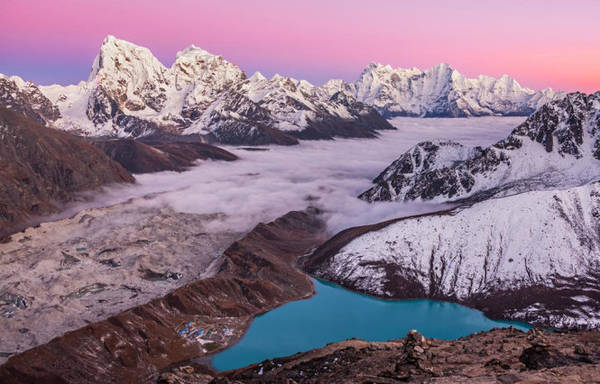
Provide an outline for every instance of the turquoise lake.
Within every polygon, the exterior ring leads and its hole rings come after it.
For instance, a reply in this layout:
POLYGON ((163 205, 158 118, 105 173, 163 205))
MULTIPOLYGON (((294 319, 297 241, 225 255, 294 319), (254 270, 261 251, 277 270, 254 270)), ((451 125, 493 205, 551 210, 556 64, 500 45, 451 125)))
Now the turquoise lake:
POLYGON ((219 371, 230 370, 277 357, 282 357, 324 346, 329 343, 354 338, 358 338, 370 341, 384 341, 401 338, 411 329, 418 329, 424 336, 442 339, 455 339, 472 333, 499 327, 512 326, 526 331, 530 327, 525 323, 496 321, 487 318, 480 312, 457 304, 427 300, 383 300, 350 291, 333 284, 317 280, 313 280, 317 294, 309 299, 289 303, 255 318, 248 331, 238 343, 213 357, 212 365, 219 371))

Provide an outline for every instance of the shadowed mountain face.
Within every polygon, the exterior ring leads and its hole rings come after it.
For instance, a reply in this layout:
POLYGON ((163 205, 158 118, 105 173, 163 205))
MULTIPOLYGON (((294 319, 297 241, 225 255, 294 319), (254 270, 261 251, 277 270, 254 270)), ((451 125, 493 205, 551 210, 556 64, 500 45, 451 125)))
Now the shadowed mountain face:
POLYGON ((37 86, 30 82, 26 82, 16 76, 10 77, 0 74, 0 105, 20 113, 41 124, 46 124, 51 123, 60 117, 60 113, 58 107, 45 97, 37 86))
POLYGON ((126 182, 131 184, 135 180, 123 167, 111 160, 101 151, 82 140, 67 133, 47 128, 11 110, 0 108, 0 237, 5 236, 35 216, 49 214, 57 211, 58 204, 72 200, 77 192, 93 189, 109 183, 126 182))
POLYGON ((144 143, 131 139, 95 139, 89 141, 95 146, 103 151, 112 159, 120 164, 131 173, 147 173, 165 171, 175 171, 180 172, 193 165, 196 160, 205 160, 209 159, 231 161, 237 160, 237 156, 223 149, 211 145, 198 142, 165 142, 151 141, 144 143))

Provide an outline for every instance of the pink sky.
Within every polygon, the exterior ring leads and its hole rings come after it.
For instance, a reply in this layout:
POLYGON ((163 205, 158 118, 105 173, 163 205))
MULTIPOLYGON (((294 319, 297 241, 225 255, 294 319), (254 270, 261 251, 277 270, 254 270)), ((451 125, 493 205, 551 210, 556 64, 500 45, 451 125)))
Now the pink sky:
POLYGON ((335 77, 354 80, 369 62, 374 61, 398 67, 417 67, 425 69, 444 61, 468 76, 509 74, 523 85, 538 89, 550 86, 556 89, 591 91, 600 90, 600 1, 588 0, 555 1, 551 0, 504 1, 470 0, 459 1, 341 0, 175 0, 161 1, 139 0, 0 0, 0 72, 41 83, 73 83, 86 78, 104 35, 110 34, 149 48, 165 65, 170 65, 177 51, 193 43, 236 63, 250 74, 258 69, 267 76, 277 73, 306 79, 318 84, 335 77))

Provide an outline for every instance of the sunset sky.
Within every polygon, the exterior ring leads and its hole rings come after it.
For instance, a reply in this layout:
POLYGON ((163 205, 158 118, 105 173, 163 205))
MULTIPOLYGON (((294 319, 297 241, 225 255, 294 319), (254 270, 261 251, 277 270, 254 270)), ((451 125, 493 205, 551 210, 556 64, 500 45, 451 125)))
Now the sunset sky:
POLYGON ((0 0, 0 73, 15 75, 43 84, 57 83, 68 84, 87 79, 92 62, 104 37, 110 34, 149 48, 165 65, 170 66, 177 51, 194 44, 234 62, 250 74, 257 70, 266 75, 277 73, 304 79, 319 84, 330 78, 355 79, 369 62, 374 61, 398 67, 427 68, 444 61, 464 74, 471 76, 482 74, 497 76, 507 73, 523 85, 536 89, 548 87, 589 92, 600 90, 600 1, 564 0, 493 1, 481 0, 448 1, 352 0, 170 0, 166 1, 132 0, 93 1, 89 0, 0 0))

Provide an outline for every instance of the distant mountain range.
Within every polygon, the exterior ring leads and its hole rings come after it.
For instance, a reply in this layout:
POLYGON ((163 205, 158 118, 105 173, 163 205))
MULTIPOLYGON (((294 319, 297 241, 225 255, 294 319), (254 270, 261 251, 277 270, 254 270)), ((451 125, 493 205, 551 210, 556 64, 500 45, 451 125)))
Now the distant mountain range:
POLYGON ((378 130, 394 129, 385 119, 394 116, 443 116, 528 115, 543 103, 561 97, 562 93, 548 89, 538 92, 522 87, 507 75, 498 79, 482 76, 469 80, 444 63, 426 71, 398 69, 371 63, 356 82, 348 83, 341 80, 332 80, 319 87, 305 81, 276 75, 269 79, 257 73, 249 77, 236 65, 194 46, 179 52, 173 65, 168 69, 147 49, 108 35, 95 60, 88 80, 69 86, 39 86, 16 77, 0 76, 0 104, 23 113, 37 121, 53 127, 88 136, 135 137, 170 134, 200 134, 205 141, 229 144, 296 144, 298 139, 329 139, 335 137, 375 137, 378 130))
POLYGON ((410 69, 394 68, 388 65, 372 63, 365 68, 358 80, 352 83, 348 83, 341 80, 330 80, 323 87, 331 93, 341 91, 359 101, 372 106, 386 118, 399 116, 434 117, 461 117, 494 115, 509 116, 527 116, 548 101, 564 96, 564 92, 556 92, 549 88, 539 91, 523 87, 515 80, 507 75, 497 78, 481 75, 476 78, 467 78, 444 62, 425 71, 414 68, 410 69))

